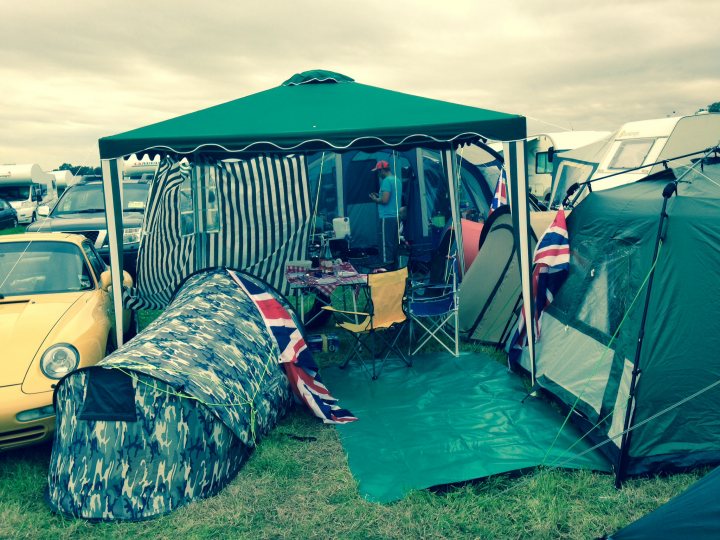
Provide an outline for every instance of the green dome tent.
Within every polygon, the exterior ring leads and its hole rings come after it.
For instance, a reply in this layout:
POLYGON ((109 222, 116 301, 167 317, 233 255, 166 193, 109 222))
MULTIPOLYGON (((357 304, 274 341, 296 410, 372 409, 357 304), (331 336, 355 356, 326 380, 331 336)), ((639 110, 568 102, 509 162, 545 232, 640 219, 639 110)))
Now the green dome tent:
POLYGON ((571 248, 571 267, 569 276, 542 318, 541 338, 536 345, 537 384, 571 411, 570 416, 602 449, 615 465, 619 482, 626 475, 637 475, 720 462, 720 369, 720 312, 720 164, 696 164, 693 170, 677 169, 676 176, 685 173, 673 197, 666 180, 649 180, 590 194, 571 214, 567 222, 571 248), (662 239, 653 263, 658 230, 662 239), (660 226, 661 209, 667 217, 660 226))
POLYGON ((693 484, 685 491, 651 513, 630 524, 608 538, 610 540, 667 540, 683 538, 697 540, 714 540, 720 537, 720 468, 716 468, 700 480, 693 484))

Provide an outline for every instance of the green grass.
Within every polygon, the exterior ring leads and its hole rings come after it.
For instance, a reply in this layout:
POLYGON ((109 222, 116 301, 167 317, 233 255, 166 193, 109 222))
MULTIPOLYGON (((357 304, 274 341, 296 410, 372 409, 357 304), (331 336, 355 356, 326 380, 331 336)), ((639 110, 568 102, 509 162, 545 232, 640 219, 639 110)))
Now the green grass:
MULTIPOLYGON (((614 489, 612 476, 584 471, 539 470, 522 476, 505 475, 449 487, 439 491, 418 491, 391 505, 372 504, 360 498, 335 428, 322 424, 303 410, 296 408, 264 439, 236 478, 217 496, 190 504, 167 516, 145 522, 92 524, 79 520, 67 520, 51 513, 43 498, 50 451, 49 444, 0 454, 0 538, 191 538, 204 539, 227 538, 523 538, 592 538, 612 533, 678 494, 707 471, 628 481, 621 490, 614 489)), ((318 354, 321 365, 339 362, 339 355, 318 354)), ((141 314, 141 325, 148 324, 158 312, 141 314)))
POLYGON ((139 523, 92 524, 79 520, 66 520, 50 512, 43 499, 50 448, 46 445, 4 454, 0 457, 0 538, 128 538, 460 538, 591 538, 612 532, 655 508, 692 483, 700 474, 677 475, 670 477, 628 481, 622 490, 615 490, 610 476, 581 471, 541 471, 515 478, 503 476, 453 487, 442 493, 419 491, 394 504, 380 505, 366 502, 359 497, 335 430, 318 422, 303 411, 295 410, 264 440, 233 482, 217 496, 193 503, 167 516, 139 523), (295 440, 291 435, 316 438, 308 441, 295 440))
POLYGON ((0 235, 19 234, 25 232, 25 227, 23 226, 18 226, 14 228, 9 228, 0 230, 0 235))

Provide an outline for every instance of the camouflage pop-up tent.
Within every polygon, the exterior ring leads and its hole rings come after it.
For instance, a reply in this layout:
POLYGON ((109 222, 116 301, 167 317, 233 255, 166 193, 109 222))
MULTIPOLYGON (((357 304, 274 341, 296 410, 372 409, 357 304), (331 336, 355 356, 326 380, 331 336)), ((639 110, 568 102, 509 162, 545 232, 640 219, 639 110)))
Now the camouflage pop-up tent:
POLYGON ((278 357, 278 350, 264 320, 248 295, 242 292, 226 269, 217 269, 196 274, 187 279, 166 311, 131 342, 93 367, 76 372, 61 380, 56 390, 57 429, 50 463, 48 500, 52 508, 61 514, 95 520, 143 519, 163 514, 191 501, 214 494, 233 478, 259 439, 273 427, 291 404, 291 389, 278 357))

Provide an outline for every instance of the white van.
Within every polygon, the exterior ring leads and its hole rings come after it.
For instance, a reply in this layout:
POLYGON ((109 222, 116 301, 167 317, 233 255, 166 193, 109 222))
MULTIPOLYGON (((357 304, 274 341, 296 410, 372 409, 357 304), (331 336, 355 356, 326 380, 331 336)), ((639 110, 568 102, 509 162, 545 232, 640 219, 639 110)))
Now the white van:
POLYGON ((17 165, 0 165, 0 198, 5 199, 16 210, 19 224, 32 223, 38 219, 38 207, 42 205, 53 205, 57 200, 57 184, 54 176, 43 171, 38 164, 17 165))

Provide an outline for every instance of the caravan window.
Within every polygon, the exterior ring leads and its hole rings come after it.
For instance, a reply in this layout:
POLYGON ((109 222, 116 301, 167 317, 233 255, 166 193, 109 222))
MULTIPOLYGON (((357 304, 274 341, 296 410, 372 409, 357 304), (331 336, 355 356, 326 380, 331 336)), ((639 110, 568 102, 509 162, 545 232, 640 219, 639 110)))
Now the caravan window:
POLYGON ((536 157, 535 170, 536 174, 551 174, 553 171, 553 163, 548 160, 548 152, 537 152, 536 157))
MULTIPOLYGON (((554 161, 550 159, 549 152, 538 152, 536 155, 536 163, 535 170, 536 174, 552 174, 554 171, 554 161)), ((554 157, 567 151, 567 150, 554 150, 554 157)))
POLYGON ((628 169, 640 167, 649 153, 656 139, 633 139, 621 141, 607 168, 612 169, 628 169))
POLYGON ((575 183, 581 183, 590 179, 595 169, 594 165, 587 163, 580 163, 567 160, 562 160, 559 165, 558 171, 553 180, 553 194, 550 203, 551 207, 555 208, 563 202, 567 193, 567 189, 575 183))

